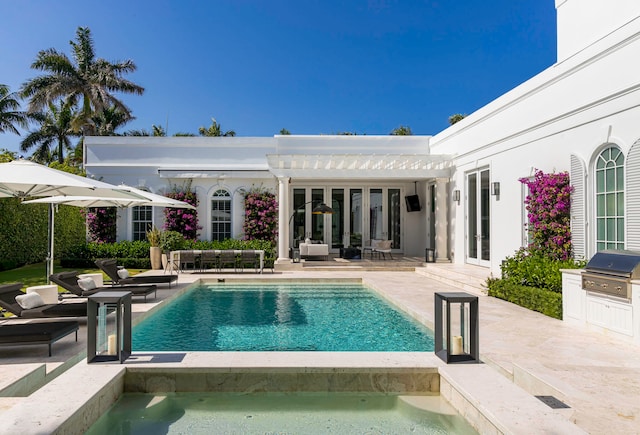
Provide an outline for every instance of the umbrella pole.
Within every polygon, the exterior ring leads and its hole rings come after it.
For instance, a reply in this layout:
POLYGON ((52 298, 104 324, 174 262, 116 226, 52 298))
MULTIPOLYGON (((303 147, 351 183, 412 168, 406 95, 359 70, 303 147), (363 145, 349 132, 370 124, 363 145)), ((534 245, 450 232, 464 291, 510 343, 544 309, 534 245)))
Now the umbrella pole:
POLYGON ((46 267, 47 279, 47 283, 50 284, 50 275, 54 273, 54 255, 53 257, 54 249, 54 226, 55 218, 54 209, 55 205, 52 203, 49 204, 48 217, 49 226, 48 229, 48 254, 46 267))

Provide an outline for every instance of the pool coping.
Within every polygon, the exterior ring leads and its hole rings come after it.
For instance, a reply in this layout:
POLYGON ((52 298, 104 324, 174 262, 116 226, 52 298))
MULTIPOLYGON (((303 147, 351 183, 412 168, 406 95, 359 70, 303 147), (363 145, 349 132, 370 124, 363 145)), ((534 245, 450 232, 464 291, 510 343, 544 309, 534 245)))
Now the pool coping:
MULTIPOLYGON (((550 433, 576 434, 584 432, 566 419, 483 364, 448 366, 431 353, 340 352, 189 352, 176 359, 176 352, 134 353, 133 358, 123 364, 111 363, 96 364, 80 363, 31 395, 28 402, 20 402, 2 414, 3 426, 11 433, 84 433, 126 390, 145 390, 151 393, 210 390, 200 381, 207 378, 217 380, 220 375, 235 379, 241 392, 270 392, 277 383, 270 383, 268 378, 283 380, 282 374, 294 374, 298 383, 314 378, 319 392, 324 392, 325 379, 340 378, 350 380, 348 391, 352 393, 354 384, 362 386, 361 390, 385 394, 398 394, 405 390, 397 379, 408 375, 413 380, 405 384, 411 385, 410 394, 440 394, 473 426, 481 433, 529 434, 550 433), (251 374, 256 375, 248 381, 242 377, 251 374), (416 380, 424 381, 427 385, 420 385, 416 380)), ((281 385, 275 392, 284 392, 281 385)))

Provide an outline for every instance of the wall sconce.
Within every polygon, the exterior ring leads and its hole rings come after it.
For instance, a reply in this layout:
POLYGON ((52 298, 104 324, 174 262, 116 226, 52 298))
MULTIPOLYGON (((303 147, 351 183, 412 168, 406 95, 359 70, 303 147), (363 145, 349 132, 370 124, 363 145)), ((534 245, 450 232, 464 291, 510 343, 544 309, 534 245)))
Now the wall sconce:
POLYGON ((435 346, 434 351, 437 356, 447 363, 479 363, 479 340, 478 297, 464 292, 457 292, 443 293, 435 292, 435 326, 434 336, 435 346))
POLYGON ((491 195, 496 196, 500 196, 500 182, 493 182, 491 185, 491 195))
POLYGON ((460 202, 460 190, 454 190, 453 193, 453 201, 455 201, 459 206, 460 202))

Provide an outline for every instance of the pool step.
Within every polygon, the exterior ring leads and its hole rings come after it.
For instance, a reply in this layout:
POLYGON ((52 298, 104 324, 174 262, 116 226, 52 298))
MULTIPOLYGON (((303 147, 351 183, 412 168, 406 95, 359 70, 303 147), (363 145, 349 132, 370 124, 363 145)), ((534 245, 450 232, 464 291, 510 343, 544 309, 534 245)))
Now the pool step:
POLYGON ((459 265, 448 263, 431 263, 415 269, 416 273, 437 281, 445 283, 456 287, 463 291, 480 295, 486 295, 486 281, 490 274, 488 269, 476 266, 468 265, 459 265))

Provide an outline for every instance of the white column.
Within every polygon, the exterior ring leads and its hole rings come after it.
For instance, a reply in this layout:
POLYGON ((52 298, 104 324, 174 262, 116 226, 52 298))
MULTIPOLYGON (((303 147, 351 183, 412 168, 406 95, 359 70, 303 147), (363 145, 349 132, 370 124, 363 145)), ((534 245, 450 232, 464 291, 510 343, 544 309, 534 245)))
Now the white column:
POLYGON ((278 231, 278 261, 283 260, 289 260, 289 235, 290 231, 289 224, 289 177, 278 177, 279 188, 278 195, 279 208, 278 231))
POLYGON ((448 223, 447 218, 448 214, 447 179, 436 179, 435 220, 435 241, 436 261, 448 261, 448 223))

